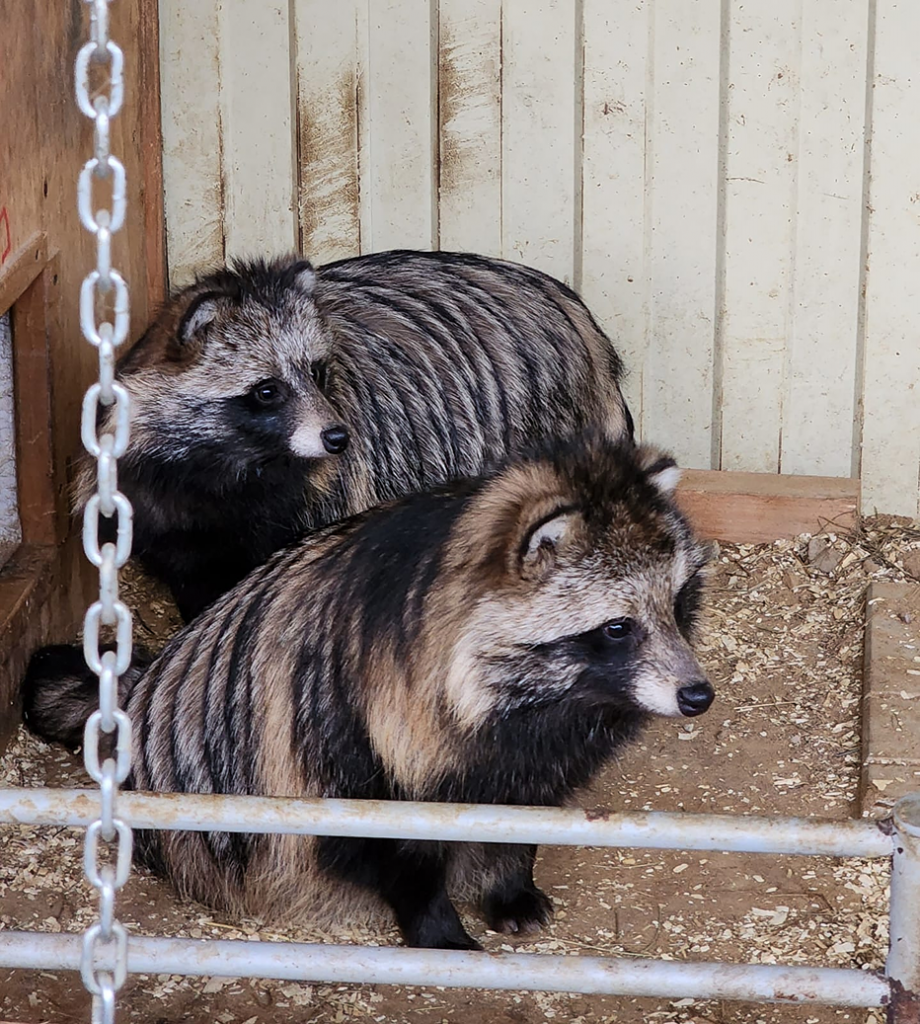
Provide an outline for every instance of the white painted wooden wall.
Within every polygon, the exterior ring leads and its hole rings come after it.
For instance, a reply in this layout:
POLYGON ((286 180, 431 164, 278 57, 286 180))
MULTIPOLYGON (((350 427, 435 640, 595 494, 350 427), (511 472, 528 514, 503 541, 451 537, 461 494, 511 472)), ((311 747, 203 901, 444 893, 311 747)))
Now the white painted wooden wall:
POLYGON ((284 0, 160 0, 168 251, 173 285, 226 256, 300 248, 317 263, 394 246, 474 250, 536 265, 574 285, 613 336, 631 371, 625 388, 643 436, 671 446, 686 466, 863 477, 865 509, 917 515, 920 442, 920 3, 901 0, 284 0))

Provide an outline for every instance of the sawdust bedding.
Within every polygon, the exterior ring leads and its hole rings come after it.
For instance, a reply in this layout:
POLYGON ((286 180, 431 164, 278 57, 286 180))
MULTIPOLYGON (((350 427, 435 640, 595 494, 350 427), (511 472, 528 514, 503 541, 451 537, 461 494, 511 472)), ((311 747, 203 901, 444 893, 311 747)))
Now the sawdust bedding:
MULTIPOLYGON (((852 535, 751 546, 723 545, 716 553, 700 650, 719 693, 709 714, 691 722, 660 720, 600 778, 584 803, 620 810, 647 809, 814 815, 842 818, 857 813, 863 615, 866 584, 871 579, 920 581, 920 529, 916 523, 877 516, 852 535)), ((887 943, 887 864, 881 862, 623 850, 544 848, 536 878, 555 901, 556 921, 539 936, 516 940, 486 932, 476 916, 465 914, 467 926, 490 950, 763 963, 806 963, 874 969, 882 967, 887 943)), ((123 1020, 164 1023, 187 1020, 258 1024, 264 1021, 374 1022, 584 1021, 724 1022, 827 1024, 838 1021, 880 1024, 881 1015, 871 1011, 550 994, 498 993, 154 976, 131 977, 121 1000, 123 1020)), ((0 928, 78 931, 95 917, 91 893, 83 879, 80 830, 0 826, 0 928)), ((178 904, 166 884, 136 871, 118 902, 120 918, 135 932, 202 937, 391 944, 396 933, 275 931, 255 921, 230 922, 197 905, 178 904)), ((86 1020, 87 1003, 75 975, 0 970, 0 1018, 23 1022, 86 1020)), ((77 760, 20 732, 0 764, 1 786, 89 785, 77 760)), ((176 626, 175 614, 161 592, 132 571, 124 588, 138 612, 137 639, 155 648, 176 626)))

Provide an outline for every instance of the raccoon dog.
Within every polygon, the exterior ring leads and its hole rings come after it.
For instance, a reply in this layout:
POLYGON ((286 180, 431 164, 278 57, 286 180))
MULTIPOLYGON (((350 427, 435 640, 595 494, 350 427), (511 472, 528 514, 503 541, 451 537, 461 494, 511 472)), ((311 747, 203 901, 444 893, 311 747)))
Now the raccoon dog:
MULTIPOLYGON (((119 466, 119 484, 134 505, 134 551, 147 569, 170 587, 187 621, 275 551, 300 536, 385 501, 478 473, 547 436, 566 436, 590 427, 618 438, 632 434, 632 424, 618 385, 622 367, 616 352, 578 297, 562 284, 534 270, 482 257, 442 253, 392 252, 349 260, 316 269, 298 258, 242 263, 203 277, 168 301, 146 333, 119 363, 117 375, 132 397, 131 445, 119 466)), ((78 482, 76 507, 84 506, 92 487, 92 467, 85 461, 78 482)))
MULTIPOLYGON (((714 694, 688 643, 699 601, 704 554, 671 498, 678 470, 655 450, 601 442, 560 447, 551 453, 511 463, 485 479, 451 485, 351 519, 279 553, 173 639, 152 666, 135 670, 124 685, 136 743, 131 784, 139 790, 423 800, 526 805, 562 805, 653 714, 693 716, 708 709, 714 694)), ((393 912, 409 945, 475 949, 447 893, 476 899, 490 927, 506 931, 528 930, 548 921, 552 904, 533 882, 534 847, 323 837, 316 838, 163 832, 145 834, 138 844, 142 861, 171 877, 182 894, 238 912, 327 920, 368 901, 393 912)), ((24 688, 27 723, 41 737, 73 743, 95 703, 87 672, 52 648, 33 659, 24 688)))

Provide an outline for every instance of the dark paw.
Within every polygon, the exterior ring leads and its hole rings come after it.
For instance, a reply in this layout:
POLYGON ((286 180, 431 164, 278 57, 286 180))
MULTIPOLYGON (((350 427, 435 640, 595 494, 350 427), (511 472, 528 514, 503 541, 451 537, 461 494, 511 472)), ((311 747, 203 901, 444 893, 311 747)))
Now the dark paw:
POLYGON ((409 927, 403 927, 403 933, 407 945, 422 948, 471 950, 480 950, 482 946, 467 933, 453 907, 448 904, 449 912, 433 913, 418 916, 409 927))
POLYGON ((483 949, 481 944, 464 932, 465 937, 463 939, 445 938, 444 941, 433 946, 430 948, 453 949, 475 951, 479 951, 483 949))
POLYGON ((411 934, 405 934, 406 945, 419 948, 470 950, 481 950, 482 946, 462 928, 436 932, 431 929, 419 929, 411 934))
POLYGON ((489 928, 497 932, 509 934, 525 934, 535 932, 551 921, 553 914, 553 906, 551 900, 540 890, 534 887, 533 889, 521 890, 511 898, 487 897, 484 903, 484 914, 489 928))

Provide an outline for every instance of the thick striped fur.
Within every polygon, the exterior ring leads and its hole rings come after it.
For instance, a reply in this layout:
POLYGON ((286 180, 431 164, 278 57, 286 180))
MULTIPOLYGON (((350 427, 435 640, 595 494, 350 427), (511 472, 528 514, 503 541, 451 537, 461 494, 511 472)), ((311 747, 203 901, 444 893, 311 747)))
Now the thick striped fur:
MULTIPOLYGON (((119 483, 134 505, 134 550, 148 569, 170 585, 186 621, 294 538, 383 502, 478 473, 547 436, 567 436, 590 426, 615 439, 632 435, 632 424, 619 388, 621 365, 615 350, 579 298, 559 282, 533 269, 473 255, 400 251, 355 258, 316 269, 297 257, 245 263, 204 276, 169 300, 140 342, 119 362, 118 378, 132 396, 131 446, 119 466, 119 483)), ((85 462, 79 476, 76 505, 81 508, 92 489, 94 468, 85 462)))
MULTIPOLYGON (((510 463, 487 478, 448 485, 329 528, 272 558, 172 640, 148 671, 137 674, 127 704, 137 737, 132 784, 142 790, 555 805, 565 803, 653 713, 695 715, 707 709, 713 693, 689 646, 705 556, 670 497, 677 476, 672 462, 653 450, 593 438, 510 463)), ((533 848, 348 839, 166 833, 145 835, 139 847, 146 862, 171 876, 183 894, 258 915, 327 919, 358 903, 391 909, 410 944, 467 948, 473 945, 448 897, 449 889, 476 898, 491 926, 507 930, 528 929, 547 921, 551 904, 532 882, 533 848)), ((39 735, 64 741, 77 735, 76 698, 80 686, 44 654, 33 662, 24 689, 27 722, 39 735)))

